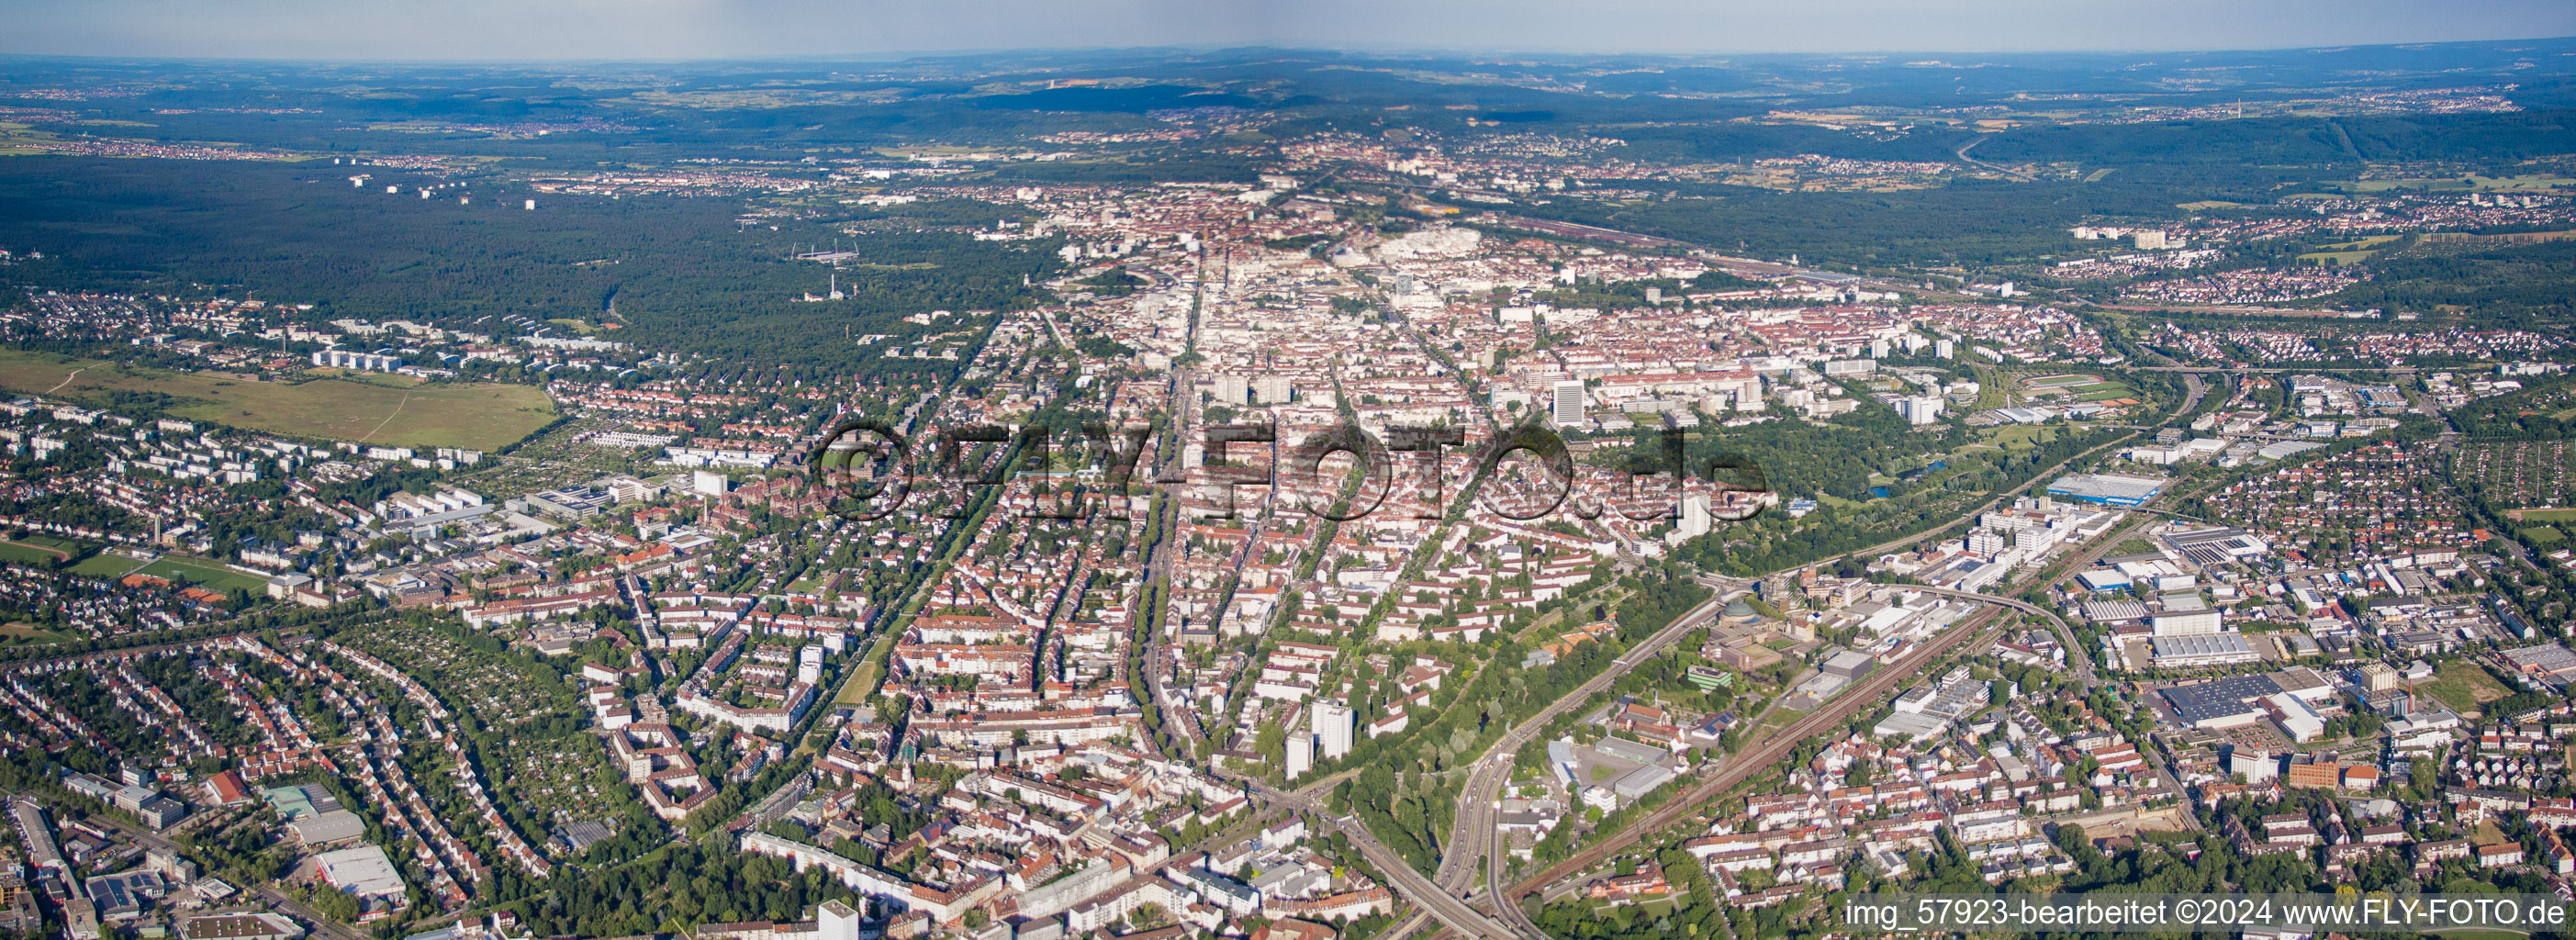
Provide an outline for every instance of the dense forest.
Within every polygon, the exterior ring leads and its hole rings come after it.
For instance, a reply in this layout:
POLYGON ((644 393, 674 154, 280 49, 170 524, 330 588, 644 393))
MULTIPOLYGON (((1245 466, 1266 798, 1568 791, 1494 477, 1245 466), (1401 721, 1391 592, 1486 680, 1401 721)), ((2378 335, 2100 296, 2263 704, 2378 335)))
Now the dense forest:
POLYGON ((2576 313, 2576 240, 2559 240, 2524 246, 2466 246, 2436 242, 2420 244, 2403 253, 2372 261, 2372 277, 2321 301, 2337 307, 2424 311, 2458 308, 2470 311, 2482 322, 2527 326, 2534 318, 2563 318, 2576 313))
POLYGON ((916 336, 931 330, 901 320, 923 310, 1014 310, 1043 300, 1043 290, 1029 285, 1057 269, 1053 242, 994 242, 946 231, 895 230, 846 237, 817 224, 740 225, 743 202, 723 197, 617 199, 544 196, 496 180, 463 185, 474 201, 414 198, 409 187, 439 182, 386 171, 362 188, 349 185, 346 169, 328 165, 49 158, 0 160, 0 244, 44 251, 54 263, 16 265, 12 280, 45 289, 146 290, 186 295, 215 290, 279 301, 315 303, 321 317, 408 318, 503 336, 524 330, 504 319, 601 318, 613 294, 619 328, 606 337, 716 358, 873 371, 901 365, 843 340, 846 333, 916 336), (824 291, 830 270, 786 255, 835 238, 872 262, 837 272, 844 302, 803 304, 791 298, 824 291), (385 194, 381 185, 405 185, 403 194, 385 194))
MULTIPOLYGON (((1568 198, 1526 209, 1529 215, 1638 232, 1767 257, 1798 255, 1807 264, 1873 270, 1900 265, 1984 265, 2026 260, 2070 247, 2065 230, 2094 216, 2168 217, 2178 202, 2247 194, 2226 181, 2162 182, 2116 173, 2100 182, 2018 182, 1962 178, 1942 187, 1886 192, 1786 192, 1749 187, 1698 187, 1702 195, 1630 204, 1568 198)), ((2249 192, 2270 186, 2267 180, 2241 186, 2249 192)))
POLYGON ((2364 162, 2443 160, 2514 160, 2566 152, 2569 111, 2545 110, 2491 115, 2367 115, 2336 117, 2245 118, 2241 120, 2061 125, 2029 128, 2001 135, 1977 148, 1976 157, 1990 161, 2073 162, 2089 165, 2128 165, 2144 163, 2214 163, 2234 165, 2345 165, 2356 168, 2364 162))

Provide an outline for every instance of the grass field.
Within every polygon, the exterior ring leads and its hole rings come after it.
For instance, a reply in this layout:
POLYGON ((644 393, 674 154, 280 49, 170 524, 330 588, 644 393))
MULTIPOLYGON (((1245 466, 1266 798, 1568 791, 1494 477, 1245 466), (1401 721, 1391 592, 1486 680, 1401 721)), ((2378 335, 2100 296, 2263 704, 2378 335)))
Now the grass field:
POLYGON ((212 590, 228 592, 237 588, 257 592, 265 590, 266 579, 236 571, 215 562, 174 555, 166 555, 141 569, 141 573, 183 583, 206 587, 212 590))
POLYGON ((1816 497, 1820 503, 1843 509, 1857 508, 1865 505, 1865 503, 1827 493, 1819 492, 1816 497))
POLYGON ((70 553, 51 548, 13 541, 0 542, 0 561, 14 562, 33 565, 47 565, 69 559, 70 553))
POLYGON ((70 569, 72 573, 91 577, 120 578, 131 573, 140 573, 169 580, 178 584, 203 587, 220 592, 242 589, 257 592, 265 590, 265 579, 230 569, 218 562, 178 555, 165 555, 147 564, 139 564, 135 559, 118 554, 107 553, 86 559, 70 569))
POLYGON ((2320 246, 2323 250, 2299 255, 2298 260, 2309 262, 2329 262, 2339 265, 2357 263, 2367 259, 2389 244, 2400 240, 2404 236, 2392 234, 2365 236, 2358 240, 2320 246))
POLYGON ((69 569, 71 573, 89 577, 118 578, 134 571, 141 564, 134 559, 119 554, 101 554, 84 560, 69 569))
POLYGON ((2078 402, 2095 402, 2134 397, 2136 393, 2133 387, 2119 380, 2084 374, 2060 374, 2026 379, 2022 382, 2024 389, 2034 395, 2058 394, 2073 395, 2078 402))
POLYGON ((540 388, 495 383, 396 387, 374 376, 366 380, 319 379, 296 384, 256 380, 219 373, 178 373, 15 350, 0 350, 0 389, 105 404, 113 392, 158 392, 180 400, 168 413, 181 418, 309 438, 420 447, 457 447, 491 450, 517 441, 556 418, 556 408, 540 388))
MULTIPOLYGON (((1678 900, 1671 895, 1667 894, 1635 902, 1634 906, 1638 912, 1638 916, 1649 916, 1660 917, 1669 914, 1679 906, 1678 900)), ((1592 910, 1596 917, 1607 917, 1621 905, 1615 902, 1603 901, 1592 904, 1592 910)))
POLYGON ((2576 508, 2552 508, 2548 509, 2536 509, 2516 510, 2509 514, 2519 521, 2541 523, 2576 522, 2576 508))
POLYGON ((2038 441, 2054 439, 2054 430, 2042 425, 2012 424, 1981 430, 1984 440, 1963 450, 1980 446, 2001 448, 2007 450, 2025 450, 2036 449, 2038 441))
POLYGON ((12 621, 0 625, 0 646, 38 645, 68 641, 68 637, 42 629, 32 624, 20 621, 12 621))
POLYGON ((2544 548, 2565 541, 2567 537, 2563 531, 2554 526, 2539 526, 2522 529, 2520 533, 2530 540, 2533 544, 2544 548))
POLYGON ((2504 697, 2511 693, 2480 667, 2470 662, 2456 660, 2445 664, 2438 669, 2433 680, 2418 686, 2418 691, 2432 696, 2454 712, 2464 714, 2474 711, 2481 703, 2504 697))
POLYGON ((1757 729, 1756 734, 1767 734, 1793 723, 1806 715, 1806 711, 1785 707, 1780 707, 1773 710, 1772 714, 1763 720, 1762 724, 1757 729))
POLYGON ((857 705, 866 703, 875 693, 882 670, 876 658, 883 648, 890 640, 885 637, 880 637, 870 644, 859 662, 835 696, 835 704, 857 705))

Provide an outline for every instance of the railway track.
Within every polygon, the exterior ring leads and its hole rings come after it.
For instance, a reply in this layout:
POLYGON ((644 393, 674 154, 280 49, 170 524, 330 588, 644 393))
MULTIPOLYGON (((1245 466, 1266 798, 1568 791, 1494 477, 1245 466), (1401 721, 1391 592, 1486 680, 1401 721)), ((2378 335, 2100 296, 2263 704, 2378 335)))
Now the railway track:
POLYGON ((1876 701, 1902 682, 1919 677, 1932 662, 1974 638, 1977 646, 1990 645, 2001 632, 1995 623, 2002 609, 1989 607, 1916 650, 1899 663, 1874 673, 1857 687, 1835 697, 1832 704, 1794 722, 1743 751, 1731 756, 1717 774, 1653 811, 1607 841, 1581 851, 1508 889, 1496 905, 1517 907, 1521 899, 1582 872, 1630 846, 1648 834, 1660 830, 1693 813, 1718 796, 1776 765, 1803 741, 1829 730, 1876 701))

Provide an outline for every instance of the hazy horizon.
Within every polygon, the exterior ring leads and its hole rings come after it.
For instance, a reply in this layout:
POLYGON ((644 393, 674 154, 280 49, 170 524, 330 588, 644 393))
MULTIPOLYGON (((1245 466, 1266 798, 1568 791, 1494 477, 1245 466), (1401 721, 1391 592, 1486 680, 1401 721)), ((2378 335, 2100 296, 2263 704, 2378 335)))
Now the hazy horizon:
POLYGON ((2464 17, 2458 4, 2397 0, 2242 2, 2183 0, 2153 7, 2088 0, 1979 0, 1949 4, 1886 0, 1826 0, 1796 9, 1676 0, 1617 0, 1574 8, 1525 0, 1421 0, 1387 4, 1330 0, 1302 5, 1244 0, 1118 0, 1081 9, 1029 0, 974 0, 937 4, 836 3, 817 0, 468 0, 432 6, 386 6, 299 0, 248 0, 211 7, 174 0, 116 0, 71 4, 0 0, 13 29, 0 38, 0 53, 43 56, 239 59, 332 62, 666 62, 1243 47, 1492 54, 1934 54, 2211 52, 2558 38, 2576 34, 2576 4, 2558 0, 2497 0, 2464 17))

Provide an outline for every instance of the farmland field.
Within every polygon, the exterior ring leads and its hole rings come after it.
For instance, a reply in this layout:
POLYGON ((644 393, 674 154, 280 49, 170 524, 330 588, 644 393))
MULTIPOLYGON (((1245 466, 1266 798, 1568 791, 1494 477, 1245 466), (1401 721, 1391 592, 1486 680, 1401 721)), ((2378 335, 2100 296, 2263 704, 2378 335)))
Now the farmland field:
POLYGON ((263 381, 210 372, 180 373, 17 350, 0 350, 0 389, 106 405, 115 392, 160 393, 175 400, 165 409, 171 416, 301 437, 415 447, 456 447, 489 450, 513 443, 553 420, 557 410, 541 388, 503 384, 427 385, 402 389, 376 380, 319 379, 301 383, 263 381))

